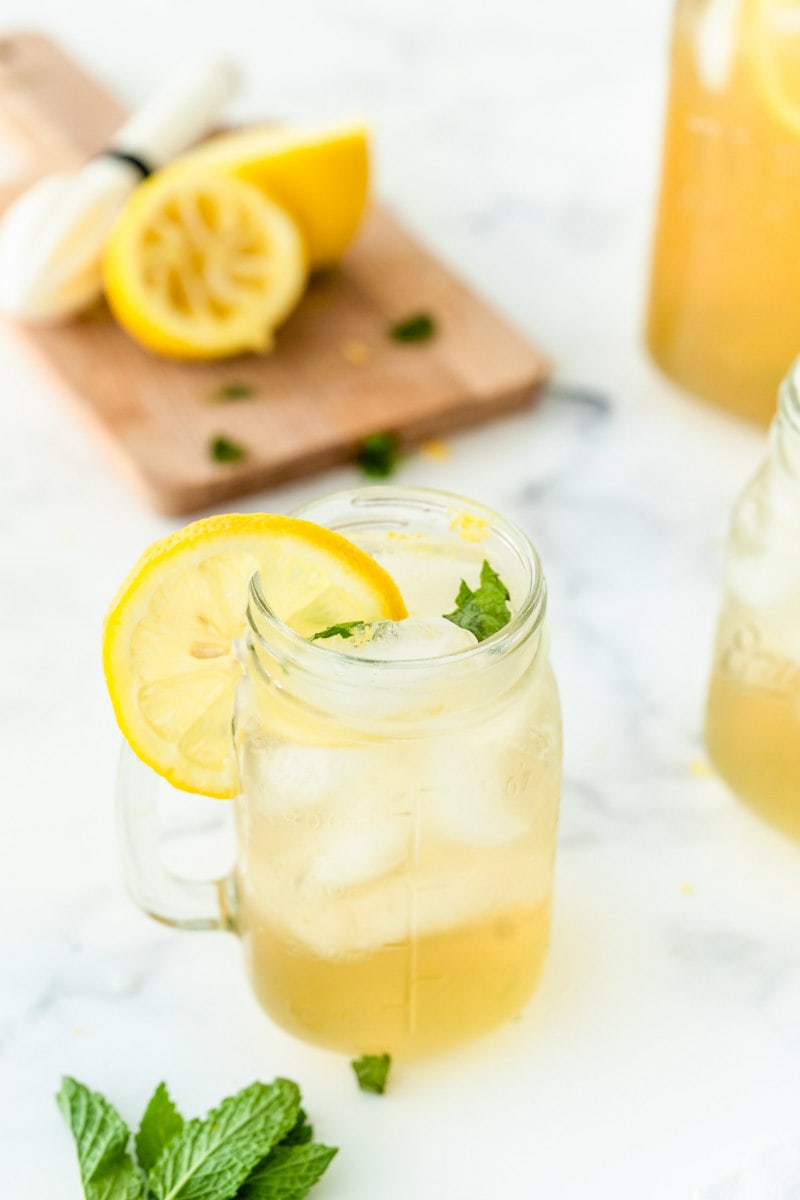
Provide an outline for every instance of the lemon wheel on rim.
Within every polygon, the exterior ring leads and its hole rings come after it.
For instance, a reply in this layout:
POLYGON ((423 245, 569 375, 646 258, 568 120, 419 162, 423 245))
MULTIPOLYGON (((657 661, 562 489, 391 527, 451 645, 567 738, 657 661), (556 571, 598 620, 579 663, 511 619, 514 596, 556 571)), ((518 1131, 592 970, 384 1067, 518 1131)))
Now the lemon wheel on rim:
POLYGON ((267 514, 228 515, 201 520, 150 546, 120 588, 105 620, 102 665, 119 726, 135 754, 178 788, 226 799, 236 793, 237 777, 231 732, 235 691, 242 674, 233 643, 245 630, 248 586, 253 575, 259 571, 263 592, 276 616, 304 637, 343 620, 403 619, 408 613, 394 581, 370 556, 338 534, 304 520, 267 514))

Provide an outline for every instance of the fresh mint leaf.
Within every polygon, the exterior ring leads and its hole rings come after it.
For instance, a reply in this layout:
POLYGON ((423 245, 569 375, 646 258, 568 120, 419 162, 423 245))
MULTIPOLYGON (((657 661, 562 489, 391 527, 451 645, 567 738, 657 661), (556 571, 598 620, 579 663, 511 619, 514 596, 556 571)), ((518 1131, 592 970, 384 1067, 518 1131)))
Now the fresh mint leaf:
POLYGON ((298 1118, 295 1125, 284 1138, 281 1145, 285 1146, 298 1145, 304 1145, 312 1141, 313 1137, 313 1128, 309 1122, 307 1115, 303 1108, 300 1108, 298 1118))
POLYGON ((145 1188, 141 1175, 130 1154, 126 1153, 85 1189, 86 1200, 145 1200, 145 1188))
POLYGON ((276 1147, 263 1162, 253 1172, 237 1195, 236 1200, 304 1200, 311 1188, 321 1178, 338 1150, 317 1143, 290 1145, 284 1143, 276 1147))
POLYGON ((391 324, 388 331, 390 339, 403 343, 410 343, 426 341, 432 338, 437 330, 435 318, 429 312, 421 311, 412 314, 391 324))
POLYGON ((212 392, 209 397, 212 402, 222 403, 238 401, 251 398, 255 393, 256 390, 254 386, 244 381, 232 381, 219 387, 212 392))
POLYGON ((479 642, 502 629, 510 621, 509 593, 499 576, 485 559, 481 569, 479 587, 473 591, 462 579, 456 602, 456 608, 452 613, 444 614, 446 619, 459 626, 472 632, 479 642))
POLYGON ((333 625, 312 635, 310 641, 325 639, 337 636, 344 638, 351 638, 356 630, 366 629, 366 623, 359 620, 354 620, 333 625))
POLYGON ((391 1058, 389 1054, 380 1055, 364 1055, 351 1063, 361 1090, 377 1094, 383 1094, 386 1087, 387 1078, 391 1063, 391 1058))
POLYGON ((208 449, 209 457, 216 463, 233 463, 241 460, 246 457, 246 450, 242 445, 222 435, 217 435, 210 440, 208 449))
POLYGON ((144 1196, 143 1182, 127 1150, 130 1135, 127 1127, 113 1106, 98 1093, 93 1092, 73 1078, 65 1076, 56 1098, 60 1110, 74 1138, 83 1188, 86 1200, 141 1200, 144 1196))
POLYGON ((164 1148, 174 1136, 181 1132, 185 1123, 170 1097, 166 1085, 163 1081, 157 1087, 147 1106, 135 1139, 136 1154, 139 1165, 143 1171, 148 1172, 152 1169, 164 1148))
POLYGON ((224 1101, 203 1119, 192 1120, 167 1144, 148 1177, 148 1192, 157 1200, 231 1200, 252 1171, 297 1124, 300 1107, 300 1094, 296 1084, 284 1079, 277 1079, 271 1084, 255 1083, 224 1101))
POLYGON ((356 461, 362 472, 369 476, 379 478, 387 478, 395 471, 399 457, 399 443, 396 435, 391 432, 379 432, 367 436, 361 443, 357 452, 356 461))

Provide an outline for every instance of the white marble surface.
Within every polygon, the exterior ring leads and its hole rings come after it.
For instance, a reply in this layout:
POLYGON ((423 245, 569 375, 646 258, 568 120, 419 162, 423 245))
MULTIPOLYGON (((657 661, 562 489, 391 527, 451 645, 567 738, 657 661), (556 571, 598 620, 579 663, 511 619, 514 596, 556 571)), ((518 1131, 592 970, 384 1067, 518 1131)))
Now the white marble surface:
MULTIPOLYGON (((798 1138, 796 1104, 800 1053, 800 849, 757 824, 713 777, 703 776, 700 719, 718 591, 722 532, 730 502, 759 457, 764 436, 697 405, 660 380, 642 355, 638 335, 660 128, 668 0, 475 1, 295 0, 286 7, 245 0, 219 4, 5 0, 4 24, 49 29, 133 100, 184 50, 222 42, 244 57, 251 86, 240 113, 308 116, 365 111, 378 127, 381 188, 420 232, 553 353, 562 379, 598 390, 606 402, 553 396, 528 413, 453 439, 450 461, 408 460, 399 479, 464 491, 519 520, 539 544, 550 580, 554 651, 566 719, 566 770, 552 955, 542 989, 522 1021, 447 1059, 399 1068, 383 1102, 357 1094, 344 1061, 294 1042, 268 1024, 247 990, 233 937, 168 932, 137 913, 122 891, 114 846, 111 798, 118 740, 101 678, 98 648, 101 615, 119 579, 145 543, 169 528, 123 491, 45 384, 4 336, 0 341, 0 512, 3 814, 0 847, 0 1195, 18 1200, 79 1197, 71 1149, 52 1098, 63 1071, 106 1091, 132 1120, 162 1076, 188 1111, 199 1111, 250 1079, 284 1073, 301 1081, 320 1136, 343 1147, 319 1200, 484 1200, 488 1196, 574 1200, 677 1200, 718 1184, 743 1161, 798 1138)), ((250 501, 282 512, 323 490, 354 483, 354 472, 343 470, 250 501)), ((759 1200, 797 1194, 774 1185, 758 1191, 759 1200)))

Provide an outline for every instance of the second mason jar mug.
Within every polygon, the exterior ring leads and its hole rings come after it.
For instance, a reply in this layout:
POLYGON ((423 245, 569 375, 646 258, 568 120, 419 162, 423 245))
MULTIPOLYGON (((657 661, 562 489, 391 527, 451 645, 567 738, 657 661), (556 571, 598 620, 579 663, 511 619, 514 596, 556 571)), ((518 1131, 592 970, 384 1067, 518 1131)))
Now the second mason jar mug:
POLYGON ((258 576, 252 579, 234 726, 241 787, 234 804, 237 848, 234 876, 214 884, 184 884, 168 874, 155 852, 152 804, 130 762, 120 792, 128 878, 134 896, 150 914, 183 927, 227 927, 241 934, 255 994, 274 1021, 308 1041, 348 1051, 420 1055, 472 1037, 519 1013, 539 981, 548 943, 561 766, 561 724, 557 691, 549 662, 545 583, 537 554, 522 532, 487 509, 452 496, 412 488, 379 488, 343 493, 317 502, 296 514, 337 531, 372 554, 397 581, 412 619, 382 625, 371 640, 342 642, 336 649, 295 634, 271 613, 258 576), (512 619, 498 632, 479 643, 439 616, 452 609, 461 578, 475 582, 487 561, 509 590, 512 619))
POLYGON ((732 790, 775 826, 800 838, 800 363, 798 359, 780 389, 778 411, 771 428, 769 454, 733 508, 729 533, 726 586, 720 615, 707 708, 706 740, 713 762, 732 790))

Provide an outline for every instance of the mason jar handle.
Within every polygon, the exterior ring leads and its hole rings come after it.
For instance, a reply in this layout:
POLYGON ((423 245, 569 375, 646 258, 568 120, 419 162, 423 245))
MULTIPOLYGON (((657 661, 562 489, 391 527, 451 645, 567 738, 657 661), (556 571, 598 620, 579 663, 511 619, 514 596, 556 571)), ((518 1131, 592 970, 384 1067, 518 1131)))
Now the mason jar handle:
POLYGON ((159 777, 135 756, 125 743, 121 753, 117 778, 116 797, 118 836, 126 886, 134 902, 150 916, 164 924, 186 930, 205 930, 216 929, 236 931, 237 900, 233 875, 211 880, 193 880, 180 877, 169 870, 161 857, 158 818, 159 777))

